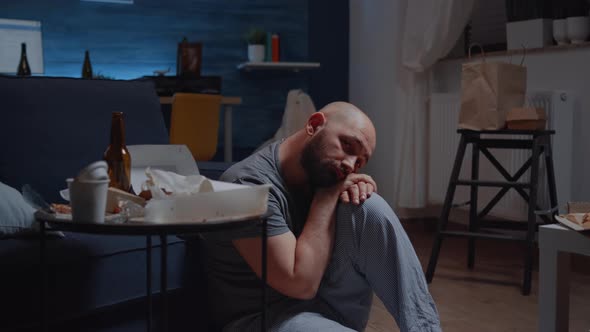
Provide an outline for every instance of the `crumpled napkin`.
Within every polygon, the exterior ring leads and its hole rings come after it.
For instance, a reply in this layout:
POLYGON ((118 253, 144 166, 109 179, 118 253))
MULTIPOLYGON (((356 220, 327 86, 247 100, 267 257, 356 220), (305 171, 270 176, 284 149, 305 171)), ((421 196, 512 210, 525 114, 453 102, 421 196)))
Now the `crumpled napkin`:
POLYGON ((252 186, 211 180, 199 175, 184 176, 171 172, 149 168, 144 171, 147 179, 142 185, 142 189, 151 191, 152 197, 146 204, 142 221, 162 224, 183 223, 199 223, 211 221, 224 222, 262 215, 267 209, 269 184, 252 186))
POLYGON ((211 181, 202 175, 197 175, 183 176, 172 172, 156 169, 152 169, 148 167, 145 172, 147 179, 143 184, 151 191, 152 199, 172 199, 177 197, 188 196, 198 193, 210 192, 214 191, 211 181))

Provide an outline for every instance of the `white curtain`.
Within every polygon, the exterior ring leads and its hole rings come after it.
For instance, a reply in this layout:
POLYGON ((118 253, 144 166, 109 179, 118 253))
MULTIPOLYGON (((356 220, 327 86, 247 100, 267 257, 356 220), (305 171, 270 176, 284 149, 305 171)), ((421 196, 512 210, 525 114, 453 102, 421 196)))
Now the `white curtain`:
POLYGON ((455 45, 471 15, 475 0, 407 0, 407 6, 403 18, 405 22, 402 30, 401 59, 398 74, 398 83, 395 101, 395 158, 394 181, 396 206, 408 208, 417 208, 427 206, 427 176, 428 172, 427 157, 427 102, 430 91, 429 85, 431 68, 437 60, 445 56, 455 45))

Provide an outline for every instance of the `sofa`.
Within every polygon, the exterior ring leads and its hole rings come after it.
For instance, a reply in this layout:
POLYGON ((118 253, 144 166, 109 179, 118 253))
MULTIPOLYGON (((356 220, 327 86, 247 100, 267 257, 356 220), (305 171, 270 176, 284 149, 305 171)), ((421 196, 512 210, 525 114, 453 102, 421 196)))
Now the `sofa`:
MULTIPOLYGON (((49 202, 63 203, 58 191, 65 188, 65 179, 74 176, 81 168, 94 161, 100 160, 109 140, 111 111, 124 111, 126 131, 126 144, 168 144, 168 137, 159 102, 152 81, 96 80, 41 77, 2 77, 0 79, 0 100, 2 119, 0 133, 0 182, 20 191, 23 185, 28 184, 49 202)), ((96 235, 64 232, 50 234, 47 239, 48 273, 48 313, 51 330, 76 330, 109 331, 120 327, 126 330, 145 330, 145 260, 146 238, 141 236, 96 235)), ((39 233, 32 230, 0 237, 0 331, 39 331, 40 310, 39 233)), ((187 250, 187 241, 171 235, 168 239, 168 278, 170 331, 203 330, 207 325, 203 296, 204 280, 200 266, 199 250, 187 250)), ((159 293, 160 277, 159 271, 160 249, 158 237, 152 239, 152 290, 159 293)), ((216 178, 223 169, 216 164, 211 175, 201 168, 202 175, 216 178)), ((8 222, 6 215, 0 214, 0 222, 8 222)), ((199 248, 192 243, 191 248, 199 248)), ((160 312, 156 306, 154 313, 160 312)))

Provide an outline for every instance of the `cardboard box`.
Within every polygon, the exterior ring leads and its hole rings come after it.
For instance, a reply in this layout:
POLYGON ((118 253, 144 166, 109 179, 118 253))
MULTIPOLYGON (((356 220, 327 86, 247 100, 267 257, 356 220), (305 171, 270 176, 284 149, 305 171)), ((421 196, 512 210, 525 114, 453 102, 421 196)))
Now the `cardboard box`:
POLYGON ((522 108, 514 108, 508 112, 506 119, 508 129, 523 130, 541 130, 545 129, 546 123, 546 116, 544 108, 538 108, 524 107, 522 108))
POLYGON ((507 42, 507 50, 520 49, 520 50, 524 47, 528 49, 537 48, 542 48, 549 45, 552 45, 553 41, 553 27, 551 19, 534 19, 525 21, 509 22, 506 24, 507 42))
POLYGON ((568 213, 590 213, 590 202, 567 202, 568 213))

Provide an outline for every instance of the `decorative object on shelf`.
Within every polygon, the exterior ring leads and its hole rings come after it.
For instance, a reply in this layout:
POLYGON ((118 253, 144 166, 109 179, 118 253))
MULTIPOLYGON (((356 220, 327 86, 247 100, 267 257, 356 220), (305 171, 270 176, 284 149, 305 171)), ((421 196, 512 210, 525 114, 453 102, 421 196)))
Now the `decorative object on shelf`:
POLYGON ((581 16, 577 17, 568 17, 566 20, 566 25, 567 37, 571 42, 573 44, 577 44, 584 43, 590 34, 590 18, 587 16, 581 16))
POLYGON ((553 37, 557 45, 563 45, 568 44, 566 25, 566 19, 557 19, 553 21, 553 37))
POLYGON ((21 54, 20 59, 17 70, 17 75, 20 76, 30 76, 31 72, 27 58, 26 47, 26 43, 21 43, 21 54))
POLYGON ((178 44, 177 55, 177 75, 185 77, 200 77, 202 57, 202 44, 198 42, 189 42, 185 36, 182 41, 178 44))
POLYGON ((93 73, 88 50, 86 50, 83 64, 81 77, 84 79, 92 79, 93 77, 93 73))
POLYGON ((564 4, 560 5, 565 9, 561 9, 564 13, 563 17, 566 18, 566 31, 567 39, 573 44, 579 44, 585 42, 590 33, 590 20, 588 16, 588 10, 589 6, 587 0, 568 0, 564 4))
POLYGON ((261 62, 265 60, 265 47, 266 35, 265 31, 259 28, 253 28, 248 31, 245 37, 246 41, 248 45, 248 60, 251 62, 261 62))
POLYGON ((516 49, 521 49, 523 44, 528 48, 541 48, 552 44, 553 39, 552 20, 548 19, 535 19, 531 20, 507 23, 507 50, 516 49))
POLYGON ((507 40, 507 49, 520 49, 523 45, 527 48, 541 48, 552 44, 553 38, 553 33, 552 14, 551 9, 552 2, 548 0, 506 0, 506 13, 508 22, 506 26, 507 40))
POLYGON ((277 33, 273 33, 271 37, 272 57, 272 62, 279 62, 280 60, 280 39, 278 34, 277 33))
MULTIPOLYGON (((265 47, 265 57, 264 61, 268 61, 268 62, 272 61, 272 48, 271 46, 269 47, 265 47)), ((272 37, 273 33, 271 32, 266 32, 266 45, 272 45, 272 37)))

